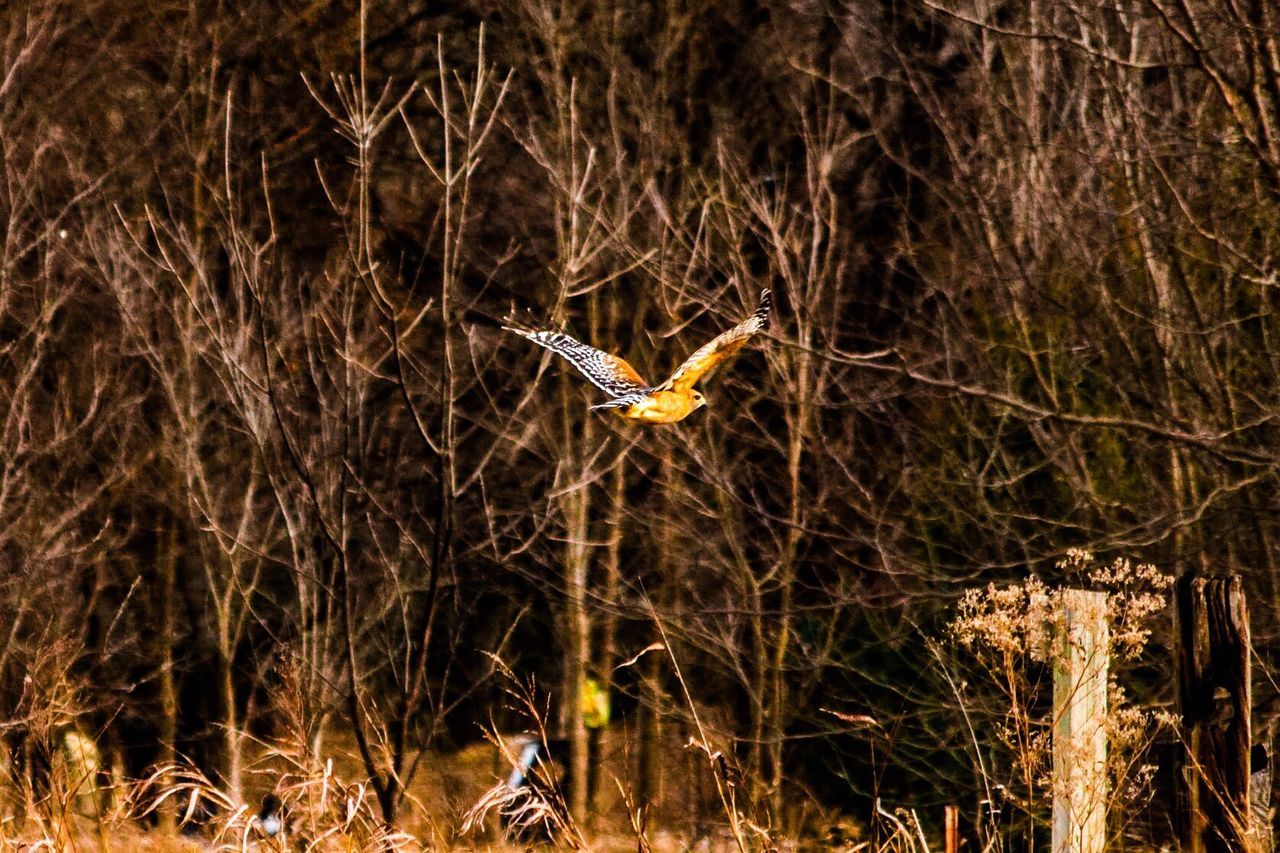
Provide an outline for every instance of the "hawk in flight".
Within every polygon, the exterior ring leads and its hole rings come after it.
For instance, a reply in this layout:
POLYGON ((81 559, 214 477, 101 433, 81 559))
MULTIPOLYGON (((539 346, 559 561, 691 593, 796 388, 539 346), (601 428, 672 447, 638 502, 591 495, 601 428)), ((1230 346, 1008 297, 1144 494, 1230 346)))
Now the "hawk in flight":
POLYGON ((750 338, 764 328, 771 308, 771 293, 767 289, 762 292, 759 305, 751 316, 698 349, 665 381, 658 385, 650 385, 623 359, 583 343, 566 334, 549 331, 534 331, 504 327, 562 356, 572 364, 590 381, 612 397, 607 402, 591 406, 591 410, 613 409, 620 416, 651 424, 668 424, 678 422, 707 403, 702 394, 693 388, 702 376, 739 350, 750 338))

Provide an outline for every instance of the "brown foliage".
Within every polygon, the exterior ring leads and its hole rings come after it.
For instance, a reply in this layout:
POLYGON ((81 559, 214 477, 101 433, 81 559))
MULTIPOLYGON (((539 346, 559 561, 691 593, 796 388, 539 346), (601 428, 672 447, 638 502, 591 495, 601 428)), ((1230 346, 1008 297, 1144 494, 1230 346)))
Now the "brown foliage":
MULTIPOLYGON (((33 733, 22 680, 54 651, 77 687, 69 714, 103 743, 106 764, 135 777, 184 753, 234 801, 244 799, 246 744, 279 731, 283 659, 312 760, 334 726, 351 732, 381 819, 396 822, 427 746, 470 738, 499 695, 489 652, 557 687, 554 730, 573 744, 570 810, 588 811, 591 735, 575 700, 588 677, 611 684, 619 719, 636 733, 637 808, 659 799, 658 733, 714 706, 716 723, 695 738, 741 767, 744 807, 767 832, 799 833, 813 808, 850 801, 869 819, 878 795, 929 802, 977 788, 956 707, 922 640, 968 587, 1034 574, 1052 586, 1068 549, 1133 553, 1164 567, 1241 572, 1256 601, 1254 635, 1265 660, 1276 621, 1277 194, 1280 189, 1280 24, 1271 5, 1213 1, 987 4, 955 0, 868 3, 273 3, 58 1, 9 3, 0 12, 0 619, 0 716, 13 749, 33 733), (595 392, 498 328, 511 314, 616 348, 648 377, 740 315, 766 285, 778 301, 768 340, 702 386, 711 405, 674 429, 639 431, 585 411, 595 392), (691 694, 658 655, 615 669, 661 635, 691 694)), ((1167 683, 1153 662, 1136 690, 1156 701, 1167 683)))

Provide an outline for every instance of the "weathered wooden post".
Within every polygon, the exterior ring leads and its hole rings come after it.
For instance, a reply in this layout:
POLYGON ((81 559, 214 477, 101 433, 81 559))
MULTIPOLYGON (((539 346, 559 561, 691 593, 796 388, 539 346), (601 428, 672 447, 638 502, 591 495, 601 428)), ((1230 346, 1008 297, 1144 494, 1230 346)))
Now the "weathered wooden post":
POLYGON ((1054 660, 1054 710, 1053 751, 1054 767, 1052 853, 1100 853, 1104 849, 1108 792, 1106 766, 1107 744, 1106 722, 1109 657, 1109 634, 1106 592, 1067 590, 1062 593, 1062 609, 1054 641, 1058 648, 1054 660))
POLYGON ((1184 576, 1177 583, 1175 601, 1178 631, 1177 669, 1179 701, 1187 758, 1183 769, 1186 847, 1192 853, 1226 853, 1259 849, 1250 827, 1249 795, 1251 731, 1250 634, 1246 603, 1239 575, 1204 578, 1184 576))

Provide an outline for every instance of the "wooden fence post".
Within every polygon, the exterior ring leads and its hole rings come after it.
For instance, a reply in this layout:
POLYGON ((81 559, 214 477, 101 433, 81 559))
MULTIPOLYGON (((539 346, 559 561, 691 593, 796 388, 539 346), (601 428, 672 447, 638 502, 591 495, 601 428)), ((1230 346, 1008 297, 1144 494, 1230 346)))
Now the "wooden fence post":
POLYGON ((1224 853, 1259 849, 1250 828, 1249 792, 1251 735, 1250 635, 1247 608, 1239 575, 1199 578, 1184 576, 1177 583, 1175 602, 1178 630, 1177 662, 1179 703, 1187 758, 1182 775, 1186 790, 1183 800, 1186 849, 1194 853, 1224 853))
POLYGON ((1053 753, 1054 763, 1052 853, 1100 853, 1104 849, 1108 792, 1106 768, 1107 740, 1106 732, 1109 631, 1106 615, 1108 598, 1105 592, 1064 590, 1054 660, 1054 708, 1053 753))

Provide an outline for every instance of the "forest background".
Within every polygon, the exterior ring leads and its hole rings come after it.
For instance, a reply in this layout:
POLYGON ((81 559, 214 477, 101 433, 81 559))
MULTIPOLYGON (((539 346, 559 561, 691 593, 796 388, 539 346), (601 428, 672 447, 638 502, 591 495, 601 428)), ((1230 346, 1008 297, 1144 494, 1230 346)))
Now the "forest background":
MULTIPOLYGON (((414 778, 442 775, 439 754, 528 722, 510 708, 512 681, 531 688, 585 780, 592 736, 573 698, 590 678, 608 686, 636 801, 657 800, 667 731, 687 733, 693 710, 740 773, 742 795, 763 824, 798 834, 815 810, 871 817, 875 798, 928 810, 986 797, 958 683, 976 710, 988 700, 962 652, 935 644, 965 589, 1037 576, 1050 584, 1072 581, 1068 549, 1136 556, 1168 572, 1240 572, 1249 591, 1258 660, 1271 669, 1280 606, 1279 487, 1280 10, 1250 0, 876 0, 872 2, 369 2, 18 0, 0 11, 0 718, 14 755, 74 723, 126 778, 184 756, 240 801, 258 746, 291 730, 319 756, 346 743, 383 820, 402 819, 414 778), (776 292, 769 332, 705 387, 710 406, 675 427, 645 430, 586 411, 598 395, 565 366, 499 327, 505 319, 562 328, 623 355, 652 380, 753 307, 763 286, 776 292)), ((1154 706, 1171 701, 1167 654, 1135 667, 1129 690, 1154 706)), ((593 791, 575 783, 569 805, 581 815, 593 791)))

